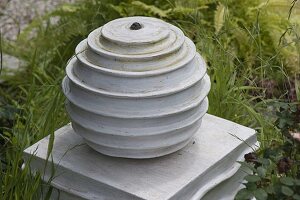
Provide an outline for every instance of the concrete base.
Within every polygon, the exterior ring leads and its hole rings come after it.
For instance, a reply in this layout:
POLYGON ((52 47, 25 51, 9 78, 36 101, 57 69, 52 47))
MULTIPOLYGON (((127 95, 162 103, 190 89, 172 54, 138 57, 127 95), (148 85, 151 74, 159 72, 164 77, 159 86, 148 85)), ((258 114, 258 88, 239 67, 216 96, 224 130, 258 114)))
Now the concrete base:
MULTIPOLYGON (((241 180, 245 174, 239 169, 239 165, 236 161, 242 160, 245 153, 251 152, 253 148, 257 148, 257 142, 254 130, 220 118, 206 114, 203 119, 202 125, 198 132, 190 143, 181 150, 169 155, 157 158, 140 160, 109 157, 101 154, 93 150, 84 143, 81 137, 76 136, 70 124, 56 131, 55 136, 55 142, 51 157, 54 164, 48 163, 43 177, 45 182, 52 178, 51 185, 56 189, 53 193, 53 198, 68 199, 106 199, 139 200, 143 199, 156 200, 174 200, 203 199, 207 200, 232 199, 241 186, 241 180), (54 167, 54 176, 52 172, 54 167)), ((49 137, 46 137, 37 143, 26 149, 24 153, 26 159, 32 159, 30 164, 33 170, 37 170, 42 171, 45 167, 49 137)))

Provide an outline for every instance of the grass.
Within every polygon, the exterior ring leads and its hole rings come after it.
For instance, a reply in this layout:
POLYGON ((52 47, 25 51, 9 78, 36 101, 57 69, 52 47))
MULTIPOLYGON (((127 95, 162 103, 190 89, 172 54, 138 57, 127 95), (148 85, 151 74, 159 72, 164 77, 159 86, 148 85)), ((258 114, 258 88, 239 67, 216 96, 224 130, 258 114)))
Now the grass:
MULTIPOLYGON (((69 122, 64 107, 64 99, 60 85, 65 74, 64 69, 68 60, 73 54, 75 46, 92 30, 115 18, 136 15, 152 16, 161 18, 181 28, 195 43, 199 52, 204 56, 208 63, 208 70, 212 83, 212 87, 209 97, 210 104, 209 113, 225 118, 256 129, 262 147, 268 147, 273 140, 282 141, 279 131, 274 125, 276 118, 276 109, 273 105, 278 102, 292 102, 288 97, 294 81, 300 72, 299 29, 296 22, 299 6, 292 4, 294 12, 288 10, 292 7, 288 3, 278 8, 282 1, 235 0, 211 1, 203 1, 189 0, 184 4, 180 1, 154 1, 150 0, 138 1, 98 0, 94 1, 81 1, 72 5, 66 4, 54 11, 36 19, 21 33, 15 42, 9 42, 4 40, 1 44, 1 51, 15 56, 25 61, 25 65, 21 71, 12 75, 2 74, 3 82, 0 89, 0 144, 2 145, 0 155, 1 163, 0 168, 0 199, 39 199, 43 185, 40 179, 41 175, 32 173, 27 164, 22 171, 21 167, 24 162, 22 158, 22 153, 24 149, 50 133, 53 142, 53 131, 69 122), (274 8, 285 14, 279 15, 273 13, 274 8), (53 23, 53 18, 59 18, 58 23, 53 23), (274 81, 276 86, 265 84, 274 81)), ((49 152, 53 143, 49 143, 49 152)))

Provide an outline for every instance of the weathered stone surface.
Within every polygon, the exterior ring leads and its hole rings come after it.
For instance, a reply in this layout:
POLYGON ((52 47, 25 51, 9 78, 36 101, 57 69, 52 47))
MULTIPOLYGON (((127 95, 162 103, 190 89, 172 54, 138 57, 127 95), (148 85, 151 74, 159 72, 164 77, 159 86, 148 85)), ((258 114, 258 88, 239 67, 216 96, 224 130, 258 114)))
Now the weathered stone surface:
POLYGON ((176 151, 185 146, 200 127, 203 115, 207 112, 208 106, 207 95, 210 89, 210 80, 206 72, 206 65, 204 59, 196 52, 196 48, 192 41, 177 27, 159 19, 148 17, 128 17, 113 20, 91 32, 88 38, 79 43, 75 51, 77 56, 70 60, 66 68, 66 76, 63 81, 63 91, 67 99, 66 108, 72 122, 74 131, 83 137, 87 144, 97 151, 110 156, 132 158, 150 158, 162 156, 176 151))
MULTIPOLYGON (((254 130, 220 118, 206 114, 203 118, 202 125, 188 145, 181 150, 166 156, 153 159, 133 159, 117 158, 103 155, 95 151, 85 144, 81 137, 76 135, 70 124, 58 130, 55 134, 55 142, 52 155, 55 166, 55 177, 52 181, 52 185, 60 191, 60 195, 62 199, 114 199, 131 200, 135 199, 164 200, 171 199, 175 200, 204 199, 232 199, 237 190, 240 185, 240 179, 245 174, 238 172, 239 166, 236 160, 242 160, 244 154, 252 151, 251 147, 255 147, 257 142, 254 130)), ((31 165, 34 170, 42 170, 44 167, 49 137, 48 136, 25 150, 24 155, 28 160, 34 154, 32 158, 31 165)), ((51 164, 48 164, 48 170, 46 170, 44 178, 46 182, 50 178, 51 164)))

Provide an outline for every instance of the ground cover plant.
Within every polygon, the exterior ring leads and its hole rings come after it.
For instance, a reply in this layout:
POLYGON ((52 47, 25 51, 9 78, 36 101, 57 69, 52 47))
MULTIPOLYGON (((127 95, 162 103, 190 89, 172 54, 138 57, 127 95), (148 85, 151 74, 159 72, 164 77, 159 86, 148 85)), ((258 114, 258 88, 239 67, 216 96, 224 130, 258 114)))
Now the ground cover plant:
MULTIPOLYGON (((75 46, 94 29, 115 18, 138 15, 158 17, 180 27, 195 43, 198 50, 208 63, 208 72, 211 78, 212 86, 209 96, 210 105, 209 113, 249 126, 257 130, 261 148, 257 153, 245 155, 246 162, 241 164, 252 172, 246 177, 246 189, 241 190, 236 199, 249 199, 252 195, 259 199, 299 199, 299 185, 300 175, 299 171, 300 153, 297 137, 299 130, 300 108, 299 104, 300 98, 300 6, 298 1, 270 0, 224 0, 220 1, 208 0, 204 1, 196 0, 144 0, 140 1, 120 0, 95 0, 91 1, 79 1, 73 4, 65 4, 53 11, 35 19, 21 32, 16 41, 7 41, 1 39, 1 51, 24 60, 24 66, 17 72, 12 75, 2 70, 1 74, 0 101, 0 199, 30 199, 49 198, 51 190, 43 193, 41 188, 46 184, 41 182, 40 174, 32 174, 27 164, 23 170, 22 150, 50 133, 53 142, 53 131, 69 122, 64 107, 64 98, 60 86, 68 59, 74 55, 75 46)), ((53 143, 49 143, 49 153, 53 143)))

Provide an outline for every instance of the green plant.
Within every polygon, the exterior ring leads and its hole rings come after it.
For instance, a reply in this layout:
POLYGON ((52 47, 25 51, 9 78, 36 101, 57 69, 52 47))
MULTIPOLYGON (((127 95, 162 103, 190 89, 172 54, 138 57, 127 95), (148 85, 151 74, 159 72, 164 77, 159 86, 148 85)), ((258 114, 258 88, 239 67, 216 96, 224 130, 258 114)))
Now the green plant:
MULTIPOLYGON (((21 71, 12 75, 3 76, 4 83, 1 83, 0 92, 2 98, 0 107, 1 119, 0 141, 5 145, 1 152, 2 165, 0 171, 0 199, 40 199, 42 184, 39 174, 34 175, 27 164, 25 170, 20 169, 23 163, 22 153, 25 148, 47 135, 51 133, 51 141, 49 145, 49 153, 53 144, 53 134, 55 130, 68 122, 64 109, 63 97, 60 86, 68 59, 73 56, 75 47, 84 38, 94 29, 115 18, 136 15, 141 15, 158 17, 180 27, 193 41, 196 45, 198 50, 208 63, 208 72, 211 78, 212 86, 209 96, 210 104, 209 113, 255 128, 258 132, 261 146, 267 151, 269 145, 275 145, 282 156, 284 152, 281 148, 285 141, 280 133, 280 129, 273 126, 276 120, 283 125, 289 123, 285 115, 281 116, 286 122, 279 122, 275 110, 282 107, 275 103, 287 98, 287 85, 292 88, 289 79, 293 78, 297 96, 299 96, 298 67, 300 62, 298 58, 300 50, 299 46, 298 27, 299 22, 294 11, 300 10, 296 3, 289 21, 285 15, 271 11, 275 9, 280 13, 288 13, 290 4, 279 0, 270 1, 256 0, 224 0, 220 1, 210 0, 205 1, 189 0, 185 1, 173 0, 168 1, 158 0, 144 0, 140 1, 124 0, 95 0, 91 1, 79 1, 73 4, 64 4, 53 11, 35 19, 25 28, 14 42, 3 41, 1 45, 4 52, 15 56, 23 60, 25 64, 21 71)), ((258 159, 261 165, 266 171, 266 179, 272 176, 269 166, 275 169, 279 158, 267 157, 269 165, 261 163, 265 160, 258 159)), ((255 177, 258 168, 252 167, 255 177)), ((260 186, 255 186, 263 197, 260 186)))
POLYGON ((276 112, 277 118, 276 123, 282 134, 282 141, 273 141, 270 146, 260 150, 257 155, 254 153, 245 154, 246 163, 241 163, 243 167, 248 168, 251 172, 244 178, 247 182, 244 189, 240 190, 235 199, 248 199, 254 196, 257 200, 272 199, 300 199, 300 138, 293 138, 295 132, 299 134, 300 130, 300 124, 299 111, 297 111, 297 104, 292 104, 281 102, 276 102, 274 106, 278 112, 276 112))

